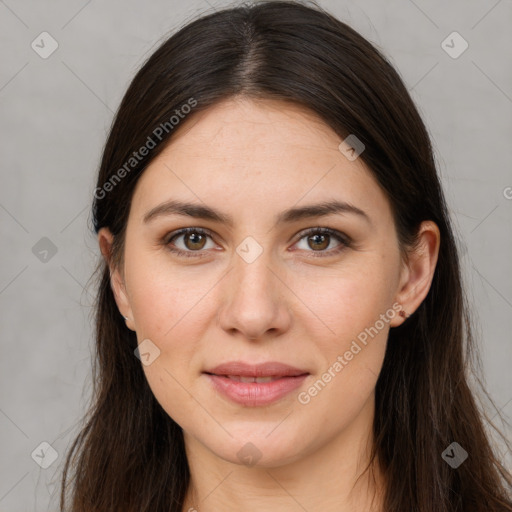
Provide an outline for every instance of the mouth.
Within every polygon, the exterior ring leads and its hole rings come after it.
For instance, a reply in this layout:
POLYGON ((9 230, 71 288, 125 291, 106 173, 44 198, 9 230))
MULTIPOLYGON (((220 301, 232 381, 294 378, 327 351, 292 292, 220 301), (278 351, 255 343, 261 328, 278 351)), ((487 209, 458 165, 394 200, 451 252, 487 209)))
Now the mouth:
MULTIPOLYGON (((265 383, 272 382, 279 379, 283 378, 283 376, 256 377, 247 377, 238 375, 216 375, 221 377, 225 377, 231 380, 239 382, 248 383, 265 383)), ((211 375, 215 375, 217 374, 208 374, 211 375)))
POLYGON ((282 363, 274 361, 256 364, 247 363, 242 361, 230 361, 232 362, 223 363, 211 369, 205 371, 204 373, 221 376, 240 378, 254 378, 258 379, 265 378, 277 379, 278 378, 299 376, 310 373, 306 370, 282 363))
POLYGON ((300 386, 310 372, 278 362, 271 362, 255 365, 237 361, 221 364, 204 372, 215 389, 231 401, 240 405, 251 406, 259 406, 268 405, 281 399, 300 386))

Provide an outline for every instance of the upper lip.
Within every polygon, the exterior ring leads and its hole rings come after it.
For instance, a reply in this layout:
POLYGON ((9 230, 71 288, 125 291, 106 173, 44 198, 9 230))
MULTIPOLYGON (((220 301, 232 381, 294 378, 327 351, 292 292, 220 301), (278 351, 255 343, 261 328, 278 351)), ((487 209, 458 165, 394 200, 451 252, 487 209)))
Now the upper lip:
POLYGON ((230 376, 253 377, 287 377, 308 374, 309 372, 289 365, 278 362, 268 362, 257 364, 252 364, 241 361, 233 361, 221 364, 211 369, 205 371, 205 373, 230 376))

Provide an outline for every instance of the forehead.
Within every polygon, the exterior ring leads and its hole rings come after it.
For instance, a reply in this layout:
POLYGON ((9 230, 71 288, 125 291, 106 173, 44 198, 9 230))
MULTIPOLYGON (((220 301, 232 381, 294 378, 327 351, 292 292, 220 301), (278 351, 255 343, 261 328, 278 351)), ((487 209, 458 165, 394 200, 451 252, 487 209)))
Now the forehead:
POLYGON ((185 129, 178 131, 171 144, 175 146, 186 146, 192 141, 210 143, 218 140, 239 142, 247 138, 248 133, 239 129, 249 129, 254 137, 251 146, 258 145, 262 143, 272 143, 275 139, 275 134, 271 133, 272 126, 279 131, 284 130, 281 134, 280 140, 292 143, 300 140, 314 138, 320 133, 325 137, 332 139, 336 137, 332 131, 321 119, 308 109, 297 104, 278 100, 264 99, 231 98, 210 107, 204 111, 194 113, 182 123, 185 129))
POLYGON ((231 99, 189 116, 184 120, 164 151, 150 163, 137 184, 133 206, 155 206, 158 202, 173 198, 203 202, 222 210, 229 206, 236 211, 251 209, 258 212, 268 211, 273 215, 280 210, 298 203, 309 203, 334 199, 349 202, 378 216, 390 213, 387 199, 371 173, 360 158, 350 162, 339 149, 341 138, 332 129, 313 113, 301 106, 276 100, 263 100, 231 99))

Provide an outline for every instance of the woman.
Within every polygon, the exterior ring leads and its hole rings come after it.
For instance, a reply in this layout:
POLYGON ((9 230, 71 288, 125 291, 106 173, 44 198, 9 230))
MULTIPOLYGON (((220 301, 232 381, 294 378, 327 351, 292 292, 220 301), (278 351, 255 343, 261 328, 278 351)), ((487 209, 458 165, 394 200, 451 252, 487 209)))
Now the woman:
POLYGON ((320 9, 289 2, 270 2, 219 11, 190 23, 160 46, 136 75, 121 104, 105 146, 94 199, 94 224, 102 254, 97 312, 97 365, 94 372, 94 399, 84 428, 70 450, 64 472, 60 508, 71 512, 158 511, 282 511, 483 512, 512 511, 510 489, 512 477, 494 454, 468 381, 472 340, 455 243, 426 128, 399 76, 378 50, 352 29, 320 9))

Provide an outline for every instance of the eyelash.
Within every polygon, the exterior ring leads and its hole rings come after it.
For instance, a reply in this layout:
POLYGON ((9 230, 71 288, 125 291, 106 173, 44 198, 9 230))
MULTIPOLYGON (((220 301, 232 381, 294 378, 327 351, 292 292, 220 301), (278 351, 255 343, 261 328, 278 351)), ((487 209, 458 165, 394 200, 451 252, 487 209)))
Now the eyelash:
MULTIPOLYGON (((328 235, 337 239, 341 243, 337 248, 326 251, 306 251, 311 252, 313 257, 325 257, 334 255, 339 253, 350 246, 351 242, 349 237, 335 230, 328 228, 316 227, 318 228, 310 228, 302 233, 296 243, 308 236, 316 234, 328 235), (314 254, 317 252, 321 254, 314 254)), ((169 251, 179 256, 200 258, 206 256, 204 250, 192 251, 184 251, 170 245, 172 241, 180 236, 191 233, 194 233, 212 237, 212 233, 205 229, 194 227, 187 227, 164 237, 163 241, 169 251)))

